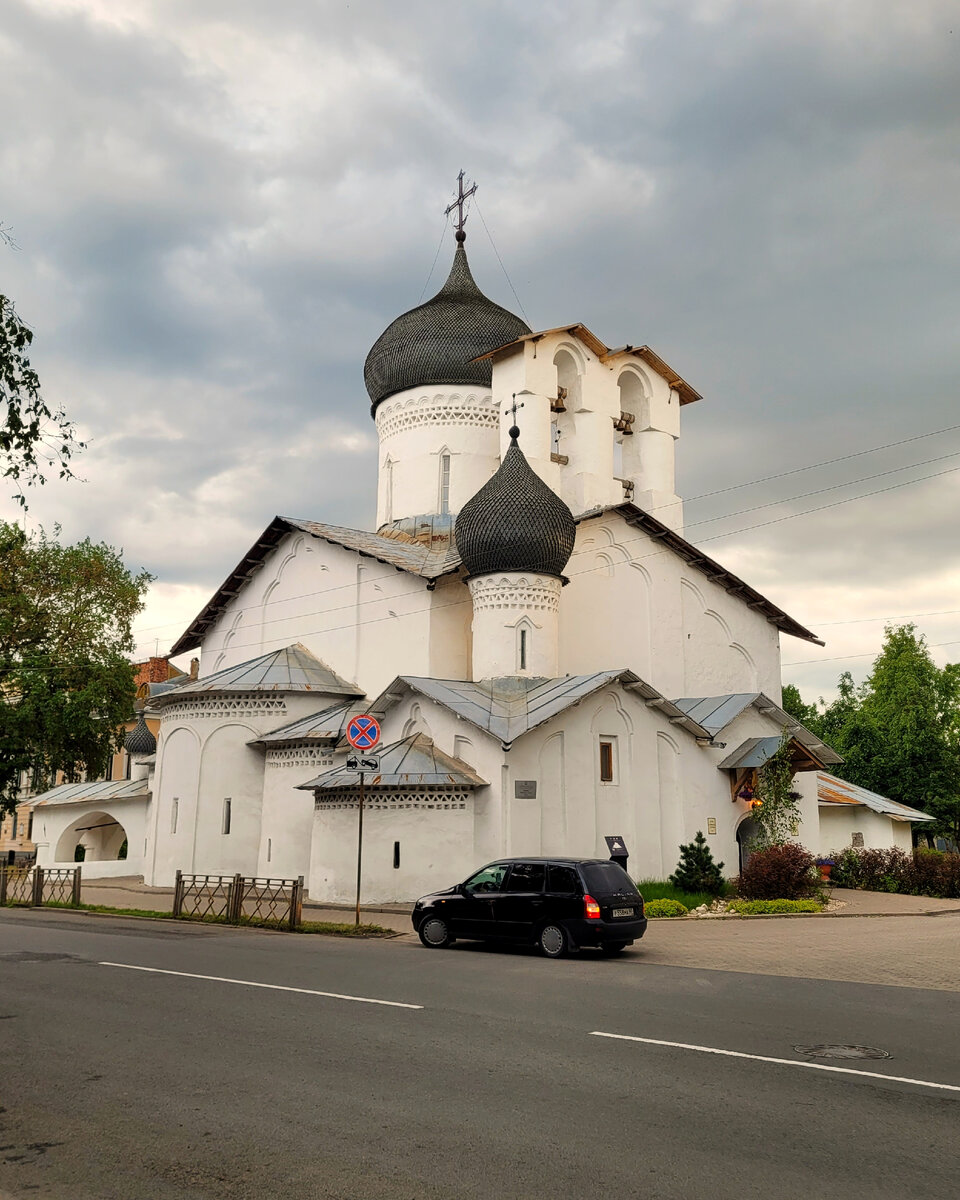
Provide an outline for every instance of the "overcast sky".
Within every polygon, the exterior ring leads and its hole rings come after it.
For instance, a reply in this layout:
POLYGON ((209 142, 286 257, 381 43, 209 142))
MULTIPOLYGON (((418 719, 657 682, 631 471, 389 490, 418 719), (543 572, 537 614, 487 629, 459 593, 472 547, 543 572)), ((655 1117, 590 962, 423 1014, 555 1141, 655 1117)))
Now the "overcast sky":
MULTIPOLYGON (((745 0, 573 2, 220 0, 5 0, 0 36, 0 217, 18 248, 0 251, 0 286, 35 330, 34 357, 49 402, 62 403, 90 443, 77 468, 86 482, 49 486, 31 497, 31 520, 122 546, 128 563, 158 577, 138 628, 141 655, 166 649, 275 513, 371 527, 375 516, 375 433, 362 380, 363 357, 386 323, 422 297, 460 167, 480 183, 467 244, 475 277, 492 299, 523 312, 534 329, 582 320, 608 345, 648 343, 705 396, 686 410, 678 461, 689 537, 827 640, 825 650, 783 638, 784 677, 811 699, 831 692, 841 669, 863 677, 881 641, 884 618, 914 617, 941 662, 960 659, 960 438, 958 308, 960 257, 960 12, 944 0, 745 0)), ((442 283, 454 246, 448 229, 427 295, 442 283)))

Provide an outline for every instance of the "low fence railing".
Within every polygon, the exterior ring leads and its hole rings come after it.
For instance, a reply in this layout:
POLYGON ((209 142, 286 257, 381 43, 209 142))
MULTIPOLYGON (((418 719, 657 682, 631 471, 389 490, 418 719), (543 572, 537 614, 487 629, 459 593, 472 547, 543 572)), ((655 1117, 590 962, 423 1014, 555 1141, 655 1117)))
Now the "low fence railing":
POLYGON ((38 907, 46 905, 61 905, 79 906, 81 898, 81 867, 69 868, 46 868, 38 866, 20 867, 5 864, 0 866, 0 904, 16 904, 38 907))
POLYGON ((293 879, 216 875, 185 874, 178 870, 176 874, 172 916, 221 921, 232 924, 255 923, 294 930, 301 924, 304 883, 303 876, 293 879))

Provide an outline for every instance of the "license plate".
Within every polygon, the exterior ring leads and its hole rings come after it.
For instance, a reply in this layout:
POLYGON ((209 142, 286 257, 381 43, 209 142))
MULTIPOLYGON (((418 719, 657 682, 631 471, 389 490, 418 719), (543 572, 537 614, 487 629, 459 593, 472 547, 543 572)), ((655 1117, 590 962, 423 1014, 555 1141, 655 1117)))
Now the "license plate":
POLYGON ((612 910, 612 918, 629 918, 635 915, 635 908, 616 908, 612 910))

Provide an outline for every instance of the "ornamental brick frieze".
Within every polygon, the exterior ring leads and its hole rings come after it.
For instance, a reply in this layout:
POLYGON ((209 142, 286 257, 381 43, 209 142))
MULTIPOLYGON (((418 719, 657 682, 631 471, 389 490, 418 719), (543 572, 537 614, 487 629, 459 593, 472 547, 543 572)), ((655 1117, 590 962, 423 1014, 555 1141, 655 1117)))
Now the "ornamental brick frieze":
POLYGON ((546 577, 529 577, 513 575, 490 575, 469 580, 469 586, 475 612, 491 609, 506 609, 558 613, 561 585, 560 580, 546 577))
MULTIPOLYGON (((397 811, 411 809, 422 810, 457 811, 466 809, 471 793, 466 789, 443 789, 387 788, 374 791, 365 791, 364 810, 397 811)), ((320 812, 357 808, 359 803, 359 790, 351 788, 336 788, 322 793, 315 799, 315 810, 320 812)))
POLYGON ((294 746, 271 750, 268 754, 266 761, 268 767, 279 768, 333 766, 333 760, 328 751, 309 744, 294 746))
POLYGON ((287 705, 283 699, 273 696, 268 697, 255 695, 219 696, 212 696, 176 702, 164 708, 161 717, 162 724, 178 720, 216 720, 228 716, 253 716, 264 713, 284 715, 287 711, 287 705))
POLYGON ((424 396, 413 402, 407 401, 393 405, 383 404, 377 409, 376 424, 381 440, 397 433, 423 426, 467 426, 488 429, 499 429, 499 414, 490 395, 479 396, 471 394, 463 397, 424 396))

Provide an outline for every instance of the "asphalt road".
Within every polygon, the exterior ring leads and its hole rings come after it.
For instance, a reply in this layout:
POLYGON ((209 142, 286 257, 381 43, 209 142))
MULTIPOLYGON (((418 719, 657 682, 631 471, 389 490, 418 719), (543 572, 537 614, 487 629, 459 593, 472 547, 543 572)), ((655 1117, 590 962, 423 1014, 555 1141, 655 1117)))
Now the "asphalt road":
POLYGON ((46 1200, 196 1200, 288 1197, 403 1198, 634 1198, 653 1200, 843 1197, 847 1200, 956 1197, 960 1114, 960 993, 653 965, 642 947, 616 961, 586 953, 562 963, 465 944, 437 953, 406 941, 365 942, 10 910, 0 916, 0 1196, 46 1200), (854 1044, 886 1049, 892 1058, 822 1063, 920 1083, 809 1069, 795 1045, 854 1044), (598 1031, 653 1041, 599 1037, 598 1031))

